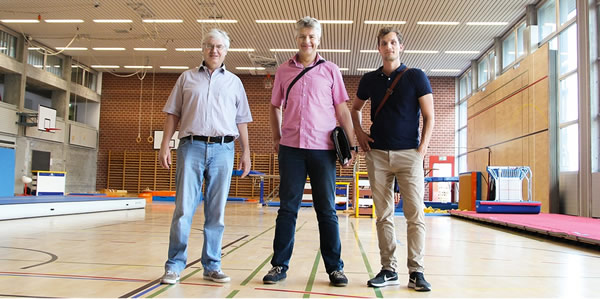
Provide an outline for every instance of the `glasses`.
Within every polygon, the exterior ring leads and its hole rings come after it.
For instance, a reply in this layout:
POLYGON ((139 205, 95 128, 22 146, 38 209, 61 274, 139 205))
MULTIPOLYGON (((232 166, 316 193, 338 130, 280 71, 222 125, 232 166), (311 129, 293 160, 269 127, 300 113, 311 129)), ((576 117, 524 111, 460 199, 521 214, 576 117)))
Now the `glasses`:
POLYGON ((211 50, 216 49, 217 51, 221 51, 225 49, 225 46, 222 44, 216 44, 218 45, 210 44, 203 44, 203 49, 207 50, 211 50))

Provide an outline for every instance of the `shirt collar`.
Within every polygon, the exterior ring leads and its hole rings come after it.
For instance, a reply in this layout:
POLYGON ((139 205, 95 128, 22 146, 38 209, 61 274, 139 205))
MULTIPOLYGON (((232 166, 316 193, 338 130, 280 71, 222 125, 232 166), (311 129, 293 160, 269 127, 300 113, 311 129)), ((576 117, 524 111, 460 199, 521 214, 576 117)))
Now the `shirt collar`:
MULTIPOLYGON (((298 58, 300 56, 297 54, 288 60, 288 62, 290 65, 294 65, 297 67, 304 68, 304 66, 302 64, 298 62, 298 58)), ((324 60, 321 55, 317 53, 317 55, 315 61, 312 62, 308 67, 312 66, 317 62, 320 60, 324 60)))
MULTIPOLYGON (((391 75, 390 73, 390 78, 396 76, 394 75, 406 69, 407 67, 405 64, 401 63, 401 64, 391 75)), ((382 66, 376 70, 376 73, 380 76, 386 76, 383 72, 383 66, 382 66)))
MULTIPOLYGON (((206 71, 209 69, 206 66, 204 60, 201 65, 199 67, 199 71, 206 71)), ((216 69, 219 70, 222 72, 225 72, 226 68, 224 64, 223 62, 220 67, 216 69)))

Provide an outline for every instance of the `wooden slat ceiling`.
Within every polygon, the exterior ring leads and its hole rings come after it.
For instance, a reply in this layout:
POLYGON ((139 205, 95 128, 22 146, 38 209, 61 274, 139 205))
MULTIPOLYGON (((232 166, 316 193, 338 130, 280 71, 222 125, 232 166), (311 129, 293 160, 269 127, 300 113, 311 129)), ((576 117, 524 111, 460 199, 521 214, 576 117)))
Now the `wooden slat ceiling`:
POLYGON ((262 74, 275 72, 275 67, 269 67, 264 71, 236 70, 236 67, 261 66, 259 61, 273 60, 280 64, 294 54, 287 52, 270 52, 274 48, 295 48, 294 24, 259 24, 254 20, 296 20, 307 15, 323 20, 351 20, 353 24, 324 24, 320 49, 347 49, 350 53, 321 53, 326 58, 347 69, 343 75, 361 75, 357 68, 377 68, 380 64, 379 53, 361 53, 360 50, 376 50, 376 32, 385 25, 364 24, 364 20, 407 21, 402 25, 396 25, 405 37, 405 50, 436 50, 438 54, 422 54, 404 53, 400 59, 411 67, 424 69, 429 76, 457 76, 470 66, 470 61, 477 58, 493 44, 493 38, 501 35, 524 16, 526 4, 535 4, 537 0, 311 0, 172 0, 0 0, 0 19, 35 19, 39 16, 43 22, 35 24, 2 24, 49 47, 64 47, 76 36, 70 47, 87 47, 88 51, 66 51, 65 54, 86 65, 120 65, 116 72, 127 72, 123 65, 152 65, 156 72, 166 72, 158 67, 168 65, 195 67, 202 61, 201 52, 179 52, 174 48, 199 48, 204 33, 215 26, 230 33, 232 48, 251 48, 256 50, 250 53, 263 59, 251 59, 248 52, 229 52, 226 61, 228 69, 239 74, 255 73, 262 74), (142 22, 142 18, 169 19, 183 19, 183 24, 151 24, 142 22), (231 24, 201 24, 195 20, 208 18, 233 19, 239 22, 231 24), (43 19, 82 19, 85 23, 73 24, 46 24, 43 19), (132 24, 97 24, 92 19, 132 19, 132 24), (506 26, 470 26, 465 23, 474 21, 507 22, 506 26), (461 22, 457 26, 434 25, 418 25, 417 21, 442 21, 461 22), (133 47, 167 47, 165 52, 134 52, 133 47), (92 47, 125 47, 126 51, 93 51, 92 47), (479 54, 446 54, 445 51, 477 51, 479 54), (456 69, 452 72, 436 72, 435 69, 456 69))

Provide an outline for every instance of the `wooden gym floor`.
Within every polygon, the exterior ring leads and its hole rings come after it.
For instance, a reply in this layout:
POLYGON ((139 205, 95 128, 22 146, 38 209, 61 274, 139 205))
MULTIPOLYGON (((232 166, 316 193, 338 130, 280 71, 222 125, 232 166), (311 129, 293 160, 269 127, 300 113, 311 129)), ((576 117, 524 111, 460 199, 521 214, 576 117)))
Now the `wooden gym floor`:
POLYGON ((275 285, 262 285, 262 278, 269 268, 277 207, 261 207, 253 203, 230 202, 227 206, 222 265, 224 272, 232 277, 231 283, 220 284, 203 280, 199 261, 202 243, 202 209, 196 213, 189 244, 189 266, 182 274, 181 283, 173 286, 158 285, 167 253, 169 227, 174 205, 170 203, 148 204, 147 209, 0 221, 0 297, 178 297, 247 298, 251 297, 326 298, 339 297, 364 298, 417 297, 437 298, 444 297, 598 297, 600 293, 600 250, 573 245, 447 216, 427 216, 426 278, 433 285, 430 293, 418 293, 406 287, 408 276, 404 266, 406 257, 406 228, 403 216, 397 216, 398 258, 402 266, 399 270, 401 285, 378 289, 366 287, 366 281, 380 270, 374 218, 353 218, 343 211, 338 214, 339 218, 345 272, 350 282, 346 288, 330 287, 319 252, 317 221, 312 208, 302 208, 297 223, 296 243, 287 280, 275 285))

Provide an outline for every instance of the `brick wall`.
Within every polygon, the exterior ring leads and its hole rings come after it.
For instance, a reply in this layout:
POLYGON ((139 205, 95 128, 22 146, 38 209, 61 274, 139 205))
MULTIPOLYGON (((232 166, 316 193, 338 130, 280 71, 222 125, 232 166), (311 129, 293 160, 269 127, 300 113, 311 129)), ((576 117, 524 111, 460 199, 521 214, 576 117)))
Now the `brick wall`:
MULTIPOLYGON (((106 188, 108 161, 108 151, 153 151, 153 145, 146 140, 153 130, 162 130, 166 116, 162 111, 163 106, 179 74, 156 74, 153 81, 153 73, 148 73, 143 81, 143 92, 140 104, 140 81, 137 76, 128 77, 124 78, 105 73, 103 77, 103 84, 100 120, 97 184, 98 189, 106 188), (138 131, 142 141, 137 143, 138 131), (154 96, 152 101, 153 85, 154 80, 154 96)), ((434 94, 436 122, 429 155, 454 155, 454 78, 444 77, 430 77, 434 94)), ((271 132, 269 124, 270 89, 264 88, 264 76, 241 75, 240 77, 245 87, 254 121, 249 124, 249 133, 250 145, 252 152, 260 154, 271 153, 271 132)), ((353 100, 361 76, 346 76, 344 79, 348 93, 353 100)), ((363 111, 364 127, 368 128, 370 124, 370 106, 369 101, 363 111)))

